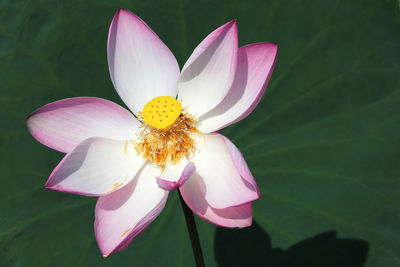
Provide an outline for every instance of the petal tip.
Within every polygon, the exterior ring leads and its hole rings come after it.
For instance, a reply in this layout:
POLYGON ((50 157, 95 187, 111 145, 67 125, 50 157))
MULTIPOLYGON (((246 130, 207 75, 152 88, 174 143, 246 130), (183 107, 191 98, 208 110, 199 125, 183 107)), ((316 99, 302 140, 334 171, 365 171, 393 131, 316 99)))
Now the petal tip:
POLYGON ((54 185, 52 185, 50 181, 51 181, 51 174, 50 176, 46 182, 44 186, 45 189, 54 190, 56 189, 54 189, 54 185))
POLYGON ((156 177, 156 181, 158 185, 160 188, 165 190, 170 191, 177 189, 179 185, 177 182, 173 181, 168 181, 163 179, 159 177, 156 177))
POLYGON ((55 191, 63 193, 68 193, 82 195, 82 193, 74 191, 69 190, 62 187, 58 185, 48 185, 47 182, 44 186, 44 189, 55 191))
POLYGON ((234 28, 235 31, 237 31, 237 19, 233 19, 229 21, 224 24, 218 28, 217 27, 216 31, 220 30, 223 31, 225 29, 229 29, 234 28))
POLYGON ((269 47, 269 49, 273 50, 273 51, 276 55, 278 48, 278 43, 274 42, 264 42, 266 43, 262 43, 260 44, 264 44, 269 47))
POLYGON ((43 188, 49 190, 57 191, 62 192, 67 192, 65 191, 61 188, 56 185, 52 185, 47 182, 46 183, 43 188))
POLYGON ((226 26, 230 26, 230 27, 234 28, 234 30, 237 34, 238 29, 237 24, 237 19, 233 19, 227 23, 226 22, 226 26))
POLYGON ((113 21, 117 19, 126 19, 130 17, 132 17, 136 19, 137 18, 139 18, 134 13, 127 9, 121 8, 119 9, 118 9, 114 16, 113 21))
POLYGON ((122 13, 132 13, 132 12, 124 8, 119 8, 117 12, 116 11, 117 14, 122 13))
POLYGON ((233 24, 237 25, 237 19, 233 19, 231 20, 226 24, 228 25, 233 24))
POLYGON ((112 25, 112 24, 119 16, 122 10, 123 12, 123 9, 121 8, 119 8, 115 13, 113 17, 111 25, 112 25))
POLYGON ((273 42, 271 43, 275 51, 275 55, 277 53, 278 47, 278 43, 273 42))

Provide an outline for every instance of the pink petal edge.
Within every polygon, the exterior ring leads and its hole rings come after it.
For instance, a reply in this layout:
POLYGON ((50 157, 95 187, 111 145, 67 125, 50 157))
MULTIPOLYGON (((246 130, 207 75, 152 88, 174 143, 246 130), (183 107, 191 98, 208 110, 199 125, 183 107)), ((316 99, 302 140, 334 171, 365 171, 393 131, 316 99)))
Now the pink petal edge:
MULTIPOLYGON (((168 197, 168 193, 166 191, 165 195, 158 205, 145 216, 132 230, 128 232, 126 238, 124 238, 122 242, 110 252, 104 252, 109 254, 103 254, 103 257, 106 258, 110 256, 112 254, 118 251, 121 251, 125 249, 133 242, 136 237, 145 231, 152 221, 156 220, 155 219, 160 213, 164 208, 168 197)), ((95 227, 96 229, 96 224, 95 227)))
POLYGON ((230 87, 233 82, 237 64, 238 42, 238 37, 236 20, 232 20, 216 29, 205 38, 195 49, 185 64, 180 75, 178 85, 178 99, 182 101, 183 106, 187 107, 190 113, 198 117, 211 110, 220 103, 227 94, 230 87))
POLYGON ((226 137, 220 134, 216 133, 214 134, 221 136, 223 139, 227 147, 231 157, 233 163, 240 174, 242 178, 245 182, 247 187, 248 187, 252 190, 256 190, 258 197, 252 201, 257 200, 260 198, 260 192, 255 180, 249 168, 248 167, 246 162, 242 154, 238 148, 226 137))
POLYGON ((275 43, 255 43, 257 44, 253 44, 244 46, 246 50, 252 47, 252 46, 256 46, 266 44, 273 46, 275 51, 274 53, 273 62, 272 66, 271 66, 266 79, 262 87, 262 90, 260 90, 255 100, 253 101, 251 106, 240 116, 237 119, 230 123, 224 126, 225 127, 226 127, 239 121, 248 116, 256 107, 260 101, 268 85, 272 75, 274 69, 276 64, 277 53, 278 45, 275 43))
POLYGON ((252 222, 252 211, 251 202, 245 203, 241 205, 226 208, 222 209, 216 209, 210 206, 204 198, 199 190, 196 190, 197 186, 195 185, 196 181, 188 180, 189 186, 187 187, 182 187, 179 189, 183 198, 185 202, 192 211, 197 215, 208 222, 216 225, 221 227, 234 228, 241 228, 251 226, 252 222))
POLYGON ((223 101, 211 111, 199 118, 198 129, 204 133, 208 133, 217 131, 241 120, 251 113, 258 104, 263 95, 271 77, 276 62, 277 46, 275 43, 256 43, 248 45, 239 48, 238 57, 238 64, 234 81, 229 91, 223 101))
POLYGON ((60 100, 50 103, 37 109, 25 120, 29 131, 36 140, 45 145, 60 152, 67 153, 73 150, 79 143, 88 138, 93 137, 101 137, 119 140, 134 139, 139 123, 131 113, 122 107, 110 101, 101 98, 93 97, 74 97, 60 100))

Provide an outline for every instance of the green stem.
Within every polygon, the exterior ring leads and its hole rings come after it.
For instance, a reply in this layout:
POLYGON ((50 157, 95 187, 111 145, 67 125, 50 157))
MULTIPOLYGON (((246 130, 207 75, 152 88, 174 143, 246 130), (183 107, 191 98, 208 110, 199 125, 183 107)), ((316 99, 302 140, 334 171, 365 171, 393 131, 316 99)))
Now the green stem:
POLYGON ((196 264, 197 267, 205 267, 205 265, 202 251, 200 243, 199 237, 194 218, 193 213, 190 209, 186 204, 183 198, 179 192, 180 201, 184 212, 186 223, 190 237, 193 253, 195 258, 196 264))

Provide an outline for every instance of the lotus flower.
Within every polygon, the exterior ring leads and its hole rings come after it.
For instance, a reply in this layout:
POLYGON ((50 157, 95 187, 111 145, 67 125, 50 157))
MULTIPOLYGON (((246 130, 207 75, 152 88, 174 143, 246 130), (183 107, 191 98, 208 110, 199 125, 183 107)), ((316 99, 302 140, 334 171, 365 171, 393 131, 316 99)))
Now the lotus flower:
POLYGON ((50 175, 45 187, 57 191, 98 197, 95 212, 95 235, 102 254, 106 257, 116 251, 126 248, 160 213, 165 206, 169 191, 178 189, 189 208, 196 214, 211 223, 225 227, 245 227, 251 225, 252 217, 251 202, 259 198, 259 191, 242 155, 236 146, 218 131, 246 117, 258 104, 270 78, 276 59, 277 45, 272 43, 257 43, 238 48, 237 25, 234 19, 209 34, 195 49, 183 67, 181 71, 173 54, 145 22, 131 12, 122 9, 117 12, 110 25, 108 39, 108 63, 112 81, 119 95, 130 111, 110 101, 94 97, 79 97, 60 100, 39 108, 28 117, 27 126, 33 137, 46 146, 67 154, 50 175))

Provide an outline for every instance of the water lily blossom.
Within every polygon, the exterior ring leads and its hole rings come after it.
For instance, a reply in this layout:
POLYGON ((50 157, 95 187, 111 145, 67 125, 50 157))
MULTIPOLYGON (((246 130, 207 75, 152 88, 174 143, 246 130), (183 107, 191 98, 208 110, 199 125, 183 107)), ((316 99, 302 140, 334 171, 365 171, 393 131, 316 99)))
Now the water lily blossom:
POLYGON ((164 207, 170 190, 178 189, 189 208, 200 217, 214 224, 225 227, 245 227, 251 225, 252 217, 251 202, 259 198, 259 192, 255 181, 241 153, 233 143, 217 131, 246 117, 258 104, 269 81, 276 59, 277 45, 273 43, 259 43, 238 47, 237 25, 235 20, 226 23, 209 34, 195 49, 181 70, 173 54, 145 22, 129 11, 121 9, 117 12, 110 25, 108 39, 108 61, 111 78, 117 92, 130 111, 110 101, 94 97, 79 97, 60 100, 46 105, 33 112, 27 119, 27 126, 33 137, 46 146, 67 154, 50 175, 45 187, 57 191, 98 197, 95 212, 95 235, 102 254, 106 257, 116 251, 126 248, 160 213, 164 207))

